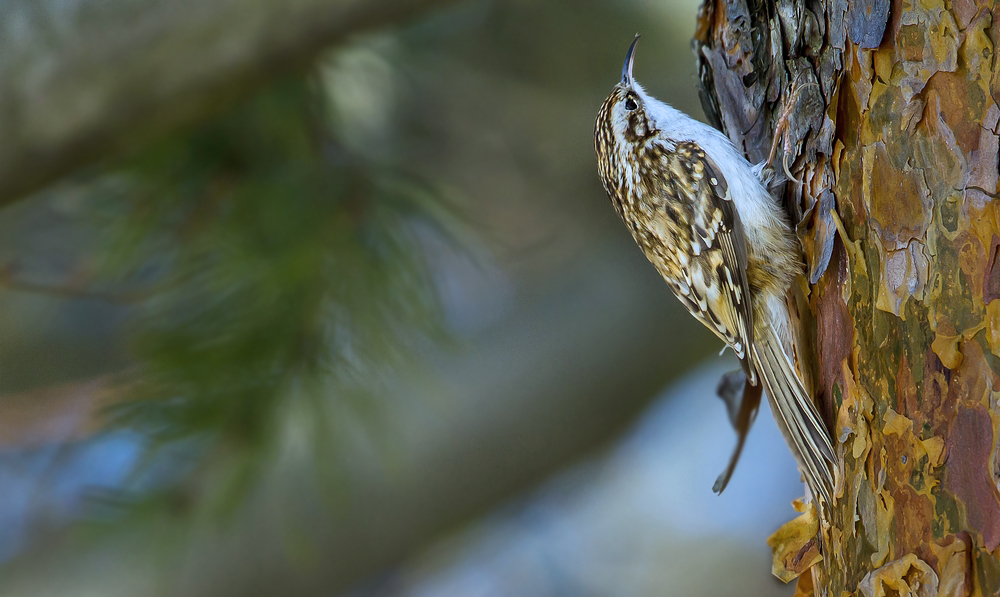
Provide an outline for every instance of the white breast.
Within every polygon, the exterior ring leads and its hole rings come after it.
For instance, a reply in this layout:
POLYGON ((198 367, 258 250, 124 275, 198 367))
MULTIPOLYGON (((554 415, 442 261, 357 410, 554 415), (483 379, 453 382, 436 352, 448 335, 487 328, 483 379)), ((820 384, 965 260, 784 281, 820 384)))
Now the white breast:
POLYGON ((748 244, 752 247, 760 241, 755 231, 770 229, 775 225, 785 226, 778 206, 759 177, 758 172, 723 133, 646 94, 639 84, 635 83, 633 87, 644 103, 648 114, 665 137, 673 142, 692 141, 698 144, 720 169, 729 189, 730 197, 735 204, 742 221, 748 244))

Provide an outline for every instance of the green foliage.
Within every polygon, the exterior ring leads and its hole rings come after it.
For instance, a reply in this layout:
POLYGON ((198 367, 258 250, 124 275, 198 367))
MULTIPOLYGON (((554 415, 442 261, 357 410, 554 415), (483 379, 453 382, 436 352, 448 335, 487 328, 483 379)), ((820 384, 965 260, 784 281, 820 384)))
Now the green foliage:
MULTIPOLYGON (((148 288, 135 313, 132 344, 138 363, 133 399, 113 411, 115 422, 147 433, 153 449, 182 440, 196 440, 200 460, 220 452, 238 456, 232 478, 247 481, 263 460, 260 452, 272 447, 288 401, 307 395, 318 423, 329 416, 323 407, 351 392, 367 389, 430 334, 438 333, 439 311, 422 240, 427 234, 447 235, 456 221, 439 191, 421 179, 346 153, 331 132, 323 91, 317 78, 306 76, 280 81, 217 118, 136 155, 122 166, 117 191, 103 198, 100 211, 109 231, 101 269, 120 283, 148 288)), ((372 394, 363 394, 365 403, 378 401, 372 394)))

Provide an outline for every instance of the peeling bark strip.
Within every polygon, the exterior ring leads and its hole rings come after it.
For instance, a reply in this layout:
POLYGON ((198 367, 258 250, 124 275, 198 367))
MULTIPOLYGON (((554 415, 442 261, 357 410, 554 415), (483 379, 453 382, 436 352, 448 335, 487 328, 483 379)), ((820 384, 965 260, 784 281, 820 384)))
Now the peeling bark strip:
POLYGON ((877 48, 881 43, 888 20, 890 0, 860 0, 852 2, 848 5, 849 38, 852 43, 863 48, 877 48))
MULTIPOLYGON (((809 283, 799 312, 816 326, 802 330, 818 363, 800 357, 800 367, 812 371, 823 411, 830 417, 843 470, 830 528, 822 529, 823 551, 799 578, 798 595, 1000 595, 1000 491, 1000 190, 998 184, 1000 65, 994 48, 1000 37, 1000 6, 968 0, 706 0, 699 16, 695 47, 705 88, 706 110, 752 160, 762 160, 770 144, 776 120, 795 82, 817 81, 813 94, 799 99, 784 137, 785 160, 801 183, 789 183, 785 196, 805 252, 809 283)), ((801 517, 775 534, 776 574, 787 578, 802 573, 802 559, 793 558, 804 546, 801 517)))

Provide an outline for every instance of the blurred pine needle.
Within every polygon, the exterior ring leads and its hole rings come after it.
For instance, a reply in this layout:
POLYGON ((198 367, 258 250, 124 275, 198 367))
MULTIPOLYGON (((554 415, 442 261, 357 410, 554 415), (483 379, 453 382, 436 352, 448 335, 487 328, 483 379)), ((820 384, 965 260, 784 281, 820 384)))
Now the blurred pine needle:
POLYGON ((277 442, 290 401, 307 399, 313 439, 322 442, 331 431, 329 406, 353 397, 350 407, 371 413, 378 410, 377 382, 427 338, 441 338, 441 314, 422 236, 429 234, 455 239, 463 235, 457 209, 435 185, 403 170, 350 153, 338 142, 324 88, 325 81, 313 73, 283 79, 210 121, 143 150, 103 175, 114 180, 95 201, 107 241, 97 258, 103 285, 149 289, 135 307, 130 340, 137 363, 130 399, 111 408, 112 424, 141 431, 149 439, 143 471, 170 447, 190 464, 152 482, 140 470, 135 477, 147 480, 141 497, 196 488, 191 499, 234 505, 252 484, 277 442))

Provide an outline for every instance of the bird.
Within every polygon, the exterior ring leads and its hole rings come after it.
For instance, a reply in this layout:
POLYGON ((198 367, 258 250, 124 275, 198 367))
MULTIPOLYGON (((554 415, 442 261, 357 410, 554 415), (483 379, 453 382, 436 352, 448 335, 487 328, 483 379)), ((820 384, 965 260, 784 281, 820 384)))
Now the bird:
POLYGON ((595 150, 600 178, 612 204, 639 247, 686 309, 735 352, 749 385, 764 387, 773 415, 792 452, 811 494, 832 505, 836 459, 826 425, 787 352, 792 343, 786 295, 795 277, 802 274, 801 252, 787 217, 769 190, 771 179, 767 163, 751 164, 725 134, 650 96, 632 76, 638 34, 628 49, 620 80, 602 104, 595 123, 595 150))

